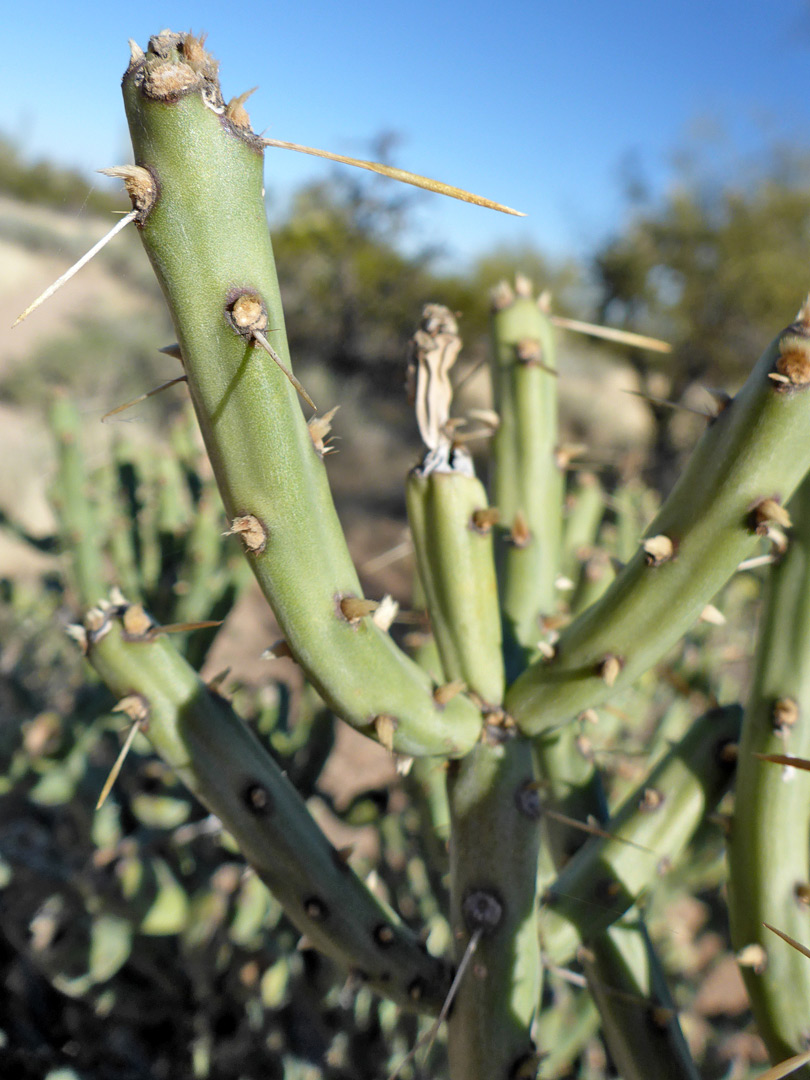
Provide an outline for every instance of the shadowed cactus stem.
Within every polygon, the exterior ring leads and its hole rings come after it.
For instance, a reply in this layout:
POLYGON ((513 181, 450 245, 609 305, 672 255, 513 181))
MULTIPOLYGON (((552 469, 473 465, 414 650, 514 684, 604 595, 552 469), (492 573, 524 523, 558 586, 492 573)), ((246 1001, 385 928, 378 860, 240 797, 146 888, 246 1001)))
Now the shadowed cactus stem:
POLYGON ((123 699, 157 752, 234 836, 242 852, 310 942, 376 988, 408 1008, 437 1013, 450 985, 450 971, 441 961, 429 956, 416 938, 361 882, 342 855, 325 839, 301 799, 277 765, 224 699, 205 685, 139 606, 106 602, 88 613, 85 623, 87 657, 112 691, 123 699))

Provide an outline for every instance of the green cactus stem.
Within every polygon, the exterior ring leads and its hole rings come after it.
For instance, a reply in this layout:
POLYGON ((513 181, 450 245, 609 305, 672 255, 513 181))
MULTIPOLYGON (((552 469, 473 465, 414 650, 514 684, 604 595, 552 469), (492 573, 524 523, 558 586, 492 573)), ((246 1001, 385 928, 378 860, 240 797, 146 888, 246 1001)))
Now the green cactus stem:
POLYGON ((554 333, 550 322, 532 297, 530 282, 518 277, 515 291, 503 284, 494 291, 492 324, 493 348, 492 366, 494 401, 500 420, 493 442, 493 469, 490 488, 492 501, 500 513, 498 560, 508 678, 512 679, 521 670, 528 655, 533 655, 540 632, 538 618, 553 611, 556 604, 555 583, 559 569, 562 526, 563 474, 556 461, 557 439, 557 383, 554 333))
MULTIPOLYGON (((632 907, 620 921, 589 940, 588 948, 578 950, 578 959, 588 956, 584 968, 589 987, 601 1013, 603 1034, 614 1060, 621 1065, 623 1076, 659 1080, 696 1080, 695 1069, 671 1000, 663 968, 647 933, 641 913, 632 907)), ((608 815, 601 778, 591 759, 578 748, 576 727, 571 725, 532 740, 542 777, 543 807, 580 821, 606 823, 608 815)), ((546 813, 544 817, 549 851, 559 871, 583 845, 588 833, 546 813)), ((544 893, 555 887, 545 866, 539 884, 544 893)))
POLYGON ((571 492, 566 496, 562 549, 561 572, 576 585, 586 557, 583 553, 592 549, 596 544, 605 509, 605 496, 598 478, 593 472, 582 471, 577 474, 571 492))
POLYGON ((411 343, 416 386, 415 399, 417 418, 427 451, 422 463, 411 472, 406 483, 406 503, 420 580, 445 677, 452 681, 461 680, 490 710, 502 704, 505 687, 500 618, 492 536, 496 516, 491 513, 483 485, 475 478, 472 460, 463 448, 454 447, 447 429, 452 392, 448 372, 461 346, 452 312, 435 303, 424 307, 421 326, 411 343))
MULTIPOLYGON (((732 944, 744 962, 742 969, 757 1025, 774 1063, 805 1050, 810 1039, 810 961, 763 926, 769 924, 804 944, 810 943, 810 778, 790 768, 758 760, 756 754, 786 754, 801 758, 810 757, 810 481, 805 481, 789 504, 793 525, 788 552, 772 569, 762 618, 754 681, 743 725, 729 853, 729 895, 732 944)), ((810 1067, 795 1075, 810 1078, 810 1067)))
POLYGON ((453 446, 449 416, 452 394, 448 373, 461 345, 452 313, 439 305, 427 305, 412 345, 416 416, 427 453, 407 481, 407 506, 419 574, 445 678, 462 681, 482 700, 488 717, 487 738, 462 761, 451 763, 447 783, 451 828, 451 920, 460 980, 448 1027, 451 1074, 473 1080, 522 1075, 536 1063, 531 1029, 539 999, 541 972, 535 921, 539 835, 536 822, 539 805, 529 742, 503 727, 502 701, 505 681, 492 535, 494 520, 465 450, 453 446))
MULTIPOLYGON (((536 738, 532 744, 537 770, 540 777, 540 790, 544 806, 579 823, 592 817, 601 822, 606 820, 608 811, 600 777, 591 756, 581 750, 580 725, 571 725, 536 738)), ((555 867, 563 866, 583 843, 585 835, 580 828, 549 817, 544 820, 546 840, 555 867)))
POLYGON ((598 1007, 602 1023, 602 1031, 614 1064, 623 1080, 699 1080, 699 1076, 679 1024, 675 1005, 669 992, 661 966, 641 917, 634 911, 618 921, 579 953, 588 981, 589 989, 598 1007))
POLYGON ((99 514, 90 497, 88 489, 88 474, 81 446, 81 421, 75 404, 60 394, 52 404, 49 417, 51 428, 56 438, 57 452, 57 479, 53 495, 53 501, 58 514, 62 548, 70 560, 70 581, 80 605, 87 606, 96 602, 107 590, 103 561, 99 514))
POLYGON ((709 712, 697 720, 685 737, 659 762, 640 789, 629 798, 605 826, 606 835, 591 837, 565 866, 554 883, 546 891, 538 920, 544 957, 553 964, 567 964, 581 942, 589 943, 628 910, 659 876, 675 863, 709 809, 715 806, 733 778, 735 745, 741 723, 741 708, 729 706, 709 712))
MULTIPOLYGON (((501 642, 501 631, 492 546, 492 527, 487 518, 487 497, 482 484, 473 476, 453 468, 447 471, 423 472, 420 468, 409 475, 406 488, 407 509, 420 576, 424 586, 433 631, 445 674, 449 680, 461 680, 490 707, 502 704, 505 686, 501 642)), ((456 456, 470 462, 465 453, 456 456)))
POLYGON ((216 65, 196 38, 166 32, 151 40, 147 55, 136 49, 122 85, 137 167, 119 171, 139 212, 139 231, 172 313, 191 396, 234 535, 240 536, 255 574, 276 615, 292 653, 327 704, 352 725, 401 752, 416 755, 462 755, 475 743, 481 728, 480 710, 462 693, 443 706, 434 701, 430 680, 369 617, 346 617, 342 604, 362 597, 357 574, 349 556, 330 493, 323 461, 312 439, 290 380, 257 343, 264 340, 289 373, 290 363, 275 267, 263 201, 261 140, 253 134, 241 100, 224 104, 216 75, 216 65))
POLYGON ((810 465, 810 306, 804 306, 793 323, 770 344, 739 393, 711 423, 697 445, 683 475, 648 530, 641 547, 605 594, 562 632, 553 658, 536 661, 508 690, 506 708, 524 732, 533 735, 566 722, 587 707, 594 707, 635 681, 696 623, 703 609, 753 549, 758 538, 783 524, 784 505, 810 465))
POLYGON ((538 819, 540 808, 528 741, 518 737, 496 744, 481 743, 464 761, 451 763, 448 775, 448 793, 451 811, 451 921, 459 959, 477 931, 479 938, 471 964, 461 982, 450 1018, 448 1032, 451 1075, 475 1080, 489 1080, 496 1077, 534 1076, 535 1049, 530 1032, 540 998, 541 970, 536 921, 536 871, 539 843, 538 819))
POLYGON ((109 602, 88 612, 85 622, 87 656, 106 684, 122 701, 163 759, 233 835, 244 855, 311 944, 363 979, 373 988, 407 1008, 437 1013, 451 982, 446 964, 427 954, 414 934, 375 898, 319 830, 300 797, 268 753, 222 698, 208 688, 157 629, 139 606, 109 602))

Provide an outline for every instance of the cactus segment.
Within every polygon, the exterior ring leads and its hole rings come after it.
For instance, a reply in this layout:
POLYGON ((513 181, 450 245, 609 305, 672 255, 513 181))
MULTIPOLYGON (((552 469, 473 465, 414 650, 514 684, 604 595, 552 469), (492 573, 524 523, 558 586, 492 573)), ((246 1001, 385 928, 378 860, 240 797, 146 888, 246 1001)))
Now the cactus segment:
POLYGON ((604 828, 610 836, 590 838, 567 864, 546 892, 538 921, 544 956, 548 962, 561 965, 569 962, 581 941, 590 942, 624 913, 656 879, 678 859, 698 825, 723 794, 733 775, 733 744, 740 730, 742 710, 736 705, 713 710, 698 719, 684 738, 657 764, 643 786, 626 801, 604 828))
MULTIPOLYGON (((590 990, 601 1014, 603 1033, 614 1060, 620 1064, 622 1076, 666 1080, 696 1080, 695 1069, 671 1001, 663 968, 646 930, 641 912, 632 907, 621 920, 590 940, 587 950, 579 950, 590 990)), ((544 804, 570 818, 604 823, 608 816, 601 778, 593 763, 579 748, 577 725, 569 725, 533 740, 534 758, 543 781, 544 804)), ((585 832, 548 816, 545 823, 550 854, 559 870, 584 844, 585 832)), ((541 880, 541 889, 553 888, 546 873, 541 880)))
POLYGON ((457 471, 435 471, 425 475, 418 468, 409 475, 406 487, 406 502, 420 578, 423 584, 433 631, 445 674, 451 680, 460 679, 488 706, 500 706, 504 692, 504 669, 501 645, 501 632, 491 530, 475 527, 474 514, 488 505, 483 485, 474 477, 457 471))
POLYGON ((71 583, 81 606, 88 606, 98 601, 106 593, 106 587, 101 549, 99 513, 88 495, 88 476, 80 438, 80 418, 74 403, 60 395, 52 404, 49 419, 57 444, 58 474, 53 496, 59 515, 62 549, 69 554, 71 583))
POLYGON ((155 636, 155 628, 139 606, 106 604, 89 612, 85 621, 88 658, 109 688, 120 697, 140 696, 149 713, 142 729, 158 753, 193 793, 222 821, 260 877, 283 905, 289 917, 313 945, 366 981, 371 987, 409 1009, 437 1014, 451 982, 447 965, 426 953, 414 934, 396 919, 369 891, 317 827, 297 792, 264 748, 223 699, 210 690, 164 637, 155 636))
MULTIPOLYGON (((805 1049, 810 1038, 810 1017, 806 1008, 810 995, 810 961, 762 925, 766 922, 804 944, 810 942, 810 860, 808 853, 810 810, 810 782, 802 772, 756 759, 756 754, 784 754, 805 759, 810 753, 810 485, 806 479, 788 506, 794 522, 788 553, 772 568, 763 615, 752 691, 744 719, 736 784, 735 808, 729 847, 729 896, 732 945, 739 952, 753 944, 763 950, 763 963, 742 968, 757 1025, 774 1063, 805 1049)), ((795 1075, 810 1077, 810 1067, 795 1075)))
MULTIPOLYGON (((533 740, 534 761, 540 780, 540 792, 545 806, 569 818, 584 822, 590 818, 603 822, 608 818, 608 811, 601 780, 592 758, 580 752, 580 725, 573 724, 533 740)), ((554 865, 559 867, 565 864, 582 845, 587 835, 580 829, 547 817, 545 821, 547 843, 554 865)))
POLYGON ((501 420, 493 440, 493 470, 490 487, 492 504, 500 511, 497 555, 508 675, 511 680, 525 665, 525 655, 533 653, 539 634, 538 616, 555 608, 555 583, 559 568, 562 525, 563 475, 556 462, 557 437, 557 384, 554 334, 551 324, 530 295, 528 281, 518 279, 519 296, 502 288, 496 293, 492 321, 493 345, 492 374, 495 408, 501 420))
POLYGON ((537 822, 540 806, 532 768, 530 744, 522 738, 512 738, 497 746, 482 742, 463 761, 451 763, 447 781, 452 825, 451 862, 451 920, 459 960, 476 929, 482 930, 472 964, 461 983, 450 1019, 448 1032, 451 1075, 475 1080, 533 1074, 518 1072, 519 1064, 531 1059, 535 1051, 529 1032, 540 998, 541 972, 536 925, 536 885, 539 832, 537 822), (499 906, 499 918, 492 924, 480 921, 477 913, 491 910, 484 897, 499 906))
POLYGON ((253 543, 242 529, 248 559, 297 661, 328 705, 352 725, 373 737, 380 714, 394 718, 392 749, 412 755, 462 755, 474 744, 482 727, 479 709, 461 694, 440 709, 432 698, 430 681, 369 618, 352 625, 338 613, 341 599, 362 595, 330 494, 323 460, 314 447, 292 384, 254 341, 243 310, 252 302, 264 336, 287 369, 290 363, 274 261, 262 198, 262 142, 250 131, 244 109, 228 109, 222 101, 214 63, 195 38, 166 32, 151 40, 147 56, 135 56, 124 77, 123 92, 136 160, 154 179, 158 197, 139 222, 140 233, 174 320, 190 392, 229 519, 237 524, 251 518, 261 539, 253 543))
POLYGON ((566 499, 566 512, 563 523, 563 534, 561 568, 562 574, 576 584, 589 552, 596 543, 605 510, 605 496, 597 476, 591 472, 582 472, 577 475, 573 489, 566 499))
POLYGON ((602 1031, 613 1061, 623 1080, 699 1080, 699 1075, 680 1027, 675 1006, 645 926, 638 913, 634 912, 618 921, 579 953, 588 981, 589 989, 598 1007, 602 1023, 602 1031))
POLYGON ((754 508, 769 498, 785 503, 810 467, 810 398, 799 359, 810 362, 810 321, 805 311, 770 345, 735 398, 706 429, 678 483, 647 531, 647 537, 667 536, 673 543, 673 556, 657 565, 642 546, 605 594, 562 632, 553 659, 537 661, 509 688, 505 705, 523 732, 533 734, 564 723, 585 708, 598 706, 615 692, 630 685, 699 620, 700 613, 753 548, 764 527, 753 519, 754 508), (604 678, 607 659, 614 658, 620 666, 612 679, 604 678))

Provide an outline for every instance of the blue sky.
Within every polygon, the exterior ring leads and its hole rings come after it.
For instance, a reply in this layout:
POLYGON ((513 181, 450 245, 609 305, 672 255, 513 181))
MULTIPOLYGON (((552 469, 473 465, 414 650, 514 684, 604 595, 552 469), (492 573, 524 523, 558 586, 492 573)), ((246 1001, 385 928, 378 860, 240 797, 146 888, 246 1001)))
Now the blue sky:
MULTIPOLYGON (((511 0, 494 3, 413 0, 397 5, 309 0, 280 4, 163 3, 97 4, 90 0, 77 17, 69 6, 47 2, 7 4, 4 17, 5 48, 0 82, 4 103, 2 127, 33 156, 45 154, 88 171, 125 160, 126 131, 118 87, 128 56, 128 37, 142 45, 161 28, 207 30, 209 47, 220 60, 224 94, 229 97, 257 84, 259 89, 248 104, 254 128, 277 137, 359 156, 367 156, 369 139, 385 129, 402 135, 396 164, 499 199, 530 214, 524 222, 431 196, 420 209, 421 240, 443 245, 451 259, 460 260, 497 242, 530 242, 551 253, 584 252, 620 225, 623 208, 620 179, 624 161, 636 160, 655 193, 673 183, 673 158, 695 128, 723 128, 727 143, 712 146, 718 172, 733 178, 737 155, 753 155, 770 138, 810 146, 810 7, 805 0, 649 3, 642 0, 571 0, 566 4, 511 0)), ((302 181, 323 176, 330 165, 274 149, 267 154, 266 185, 278 204, 302 181)))

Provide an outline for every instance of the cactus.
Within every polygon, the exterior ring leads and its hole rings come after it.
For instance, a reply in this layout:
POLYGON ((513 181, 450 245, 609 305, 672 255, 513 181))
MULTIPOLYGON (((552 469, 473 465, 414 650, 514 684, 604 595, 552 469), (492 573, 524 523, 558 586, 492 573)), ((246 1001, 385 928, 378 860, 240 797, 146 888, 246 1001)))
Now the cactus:
MULTIPOLYGON (((810 962, 766 927, 766 923, 805 944, 810 940, 810 915, 807 904, 808 860, 808 823, 810 819, 810 788, 805 777, 789 767, 759 761, 757 755, 784 754, 804 759, 810 756, 810 741, 805 720, 810 704, 810 674, 806 636, 810 630, 810 485, 806 480, 789 504, 793 525, 789 550, 772 572, 763 615, 754 682, 745 715, 738 768, 737 797, 729 844, 730 878, 729 882, 732 944, 745 961, 743 971, 760 1032, 775 1060, 806 1050, 808 1029, 807 1001, 810 996, 810 962)), ((810 1068, 796 1075, 810 1076, 810 1068)))
MULTIPOLYGON (((385 606, 363 597, 325 477, 323 427, 307 423, 300 399, 313 403, 293 372, 262 196, 262 140, 252 132, 242 97, 223 101, 215 63, 195 37, 166 31, 132 53, 122 89, 137 164, 116 169, 132 197, 133 217, 172 314, 188 388, 228 522, 313 693, 303 726, 292 737, 276 715, 250 729, 180 653, 185 646, 198 664, 205 648, 168 637, 160 623, 213 618, 240 584, 216 538, 217 505, 213 490, 190 484, 185 464, 165 461, 153 472, 126 459, 131 543, 117 546, 106 535, 120 511, 88 502, 80 463, 63 435, 63 536, 74 553, 76 592, 87 610, 78 636, 98 674, 163 761, 218 819, 305 938, 381 996, 406 1009, 445 1019, 452 1080, 536 1077, 555 1018, 542 1006, 559 987, 543 973, 579 958, 590 993, 579 994, 561 1067, 593 1030, 596 1003, 607 1042, 624 1076, 666 1080, 696 1076, 640 908, 723 795, 732 777, 739 708, 710 708, 655 764, 619 808, 576 719, 632 688, 697 621, 702 611, 764 537, 781 557, 743 744, 742 791, 731 842, 735 935, 781 958, 764 974, 749 975, 760 1023, 775 1057, 801 1049, 803 1001, 783 1006, 778 985, 804 962, 752 928, 776 878, 791 892, 767 838, 777 815, 808 811, 803 789, 748 761, 749 750, 773 751, 772 699, 801 699, 799 663, 782 641, 803 570, 803 533, 794 546, 785 505, 810 467, 810 304, 770 345, 740 392, 709 423, 684 472, 625 567, 595 596, 579 567, 579 551, 599 544, 605 496, 590 477, 574 481, 574 507, 564 516, 566 455, 557 444, 557 350, 547 301, 535 301, 525 278, 494 292, 492 382, 498 419, 487 491, 456 434, 450 371, 462 344, 450 312, 428 304, 412 345, 417 423, 428 450, 405 484, 417 573, 436 649, 418 663, 393 641, 385 606), (417 898, 408 914, 423 922, 422 936, 372 893, 325 837, 272 755, 311 752, 297 773, 304 795, 313 792, 330 742, 331 712, 399 757, 416 757, 410 782, 421 819, 414 832, 361 796, 346 817, 370 812, 417 898), (135 594, 101 600, 106 551, 135 594), (449 828, 450 896, 443 904, 443 843, 449 828), (407 859, 413 834, 423 841, 422 858, 407 859), (433 928, 439 956, 421 943, 433 928), (560 575, 576 587, 567 606, 560 575), (182 589, 165 588, 169 566, 182 589)), ((157 859, 137 871, 145 894, 169 896, 147 927, 180 923, 164 865, 157 859)), ((201 939, 222 920, 222 897, 205 897, 183 932, 201 939)), ((245 888, 235 940, 256 935, 268 902, 245 888)), ((621 555, 634 539, 637 493, 625 491, 618 504, 621 555)), ((280 958, 261 982, 267 1001, 283 1000, 292 969, 280 958)), ((649 674, 631 702, 646 705, 657 692, 649 674)), ((782 929, 801 940, 803 923, 783 909, 782 929)), ((358 1024, 372 1000, 363 988, 353 1002, 358 1024)), ((201 1062, 210 1052, 210 1032, 194 1046, 201 1062)), ((329 1052, 345 1060, 345 1040, 329 1052)))

